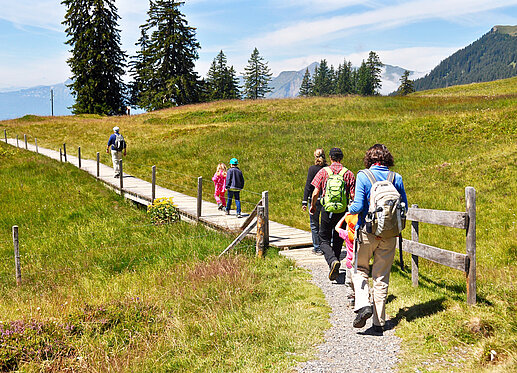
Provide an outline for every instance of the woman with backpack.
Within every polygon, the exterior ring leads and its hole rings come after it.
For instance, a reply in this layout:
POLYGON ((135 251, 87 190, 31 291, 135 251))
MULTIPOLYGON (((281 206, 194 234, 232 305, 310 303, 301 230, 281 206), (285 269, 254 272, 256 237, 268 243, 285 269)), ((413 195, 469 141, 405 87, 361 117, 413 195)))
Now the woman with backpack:
POLYGON ((355 309, 356 316, 352 325, 357 328, 363 327, 368 319, 373 315, 373 328, 375 333, 382 333, 385 325, 385 304, 388 290, 390 271, 394 259, 397 237, 405 224, 405 213, 407 209, 407 199, 401 175, 388 169, 394 165, 394 158, 386 146, 382 144, 374 144, 366 153, 364 160, 365 170, 358 171, 356 183, 355 198, 349 209, 350 214, 359 214, 358 222, 356 226, 356 238, 358 247, 355 259, 357 271, 352 275, 355 292, 355 309), (370 271, 369 262, 373 255, 373 262, 371 270, 373 281, 373 309, 369 301, 369 289, 368 278, 370 271))
MULTIPOLYGON (((307 178, 304 190, 304 194, 302 202, 302 211, 306 211, 308 206, 310 209, 310 203, 314 187, 311 183, 315 176, 322 168, 327 166, 324 150, 319 148, 314 151, 314 165, 311 165, 308 170, 307 178)), ((319 198, 316 203, 316 208, 314 214, 309 214, 310 220, 310 226, 312 234, 313 248, 312 253, 319 255, 323 255, 323 252, 320 248, 320 240, 318 234, 319 232, 321 205, 319 198)))

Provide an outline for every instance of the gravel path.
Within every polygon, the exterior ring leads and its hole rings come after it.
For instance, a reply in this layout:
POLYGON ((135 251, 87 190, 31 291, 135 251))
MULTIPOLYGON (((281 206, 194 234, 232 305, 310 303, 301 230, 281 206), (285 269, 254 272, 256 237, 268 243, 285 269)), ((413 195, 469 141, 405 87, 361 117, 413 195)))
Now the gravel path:
POLYGON ((321 288, 332 310, 330 317, 331 327, 325 334, 325 342, 321 345, 317 346, 318 350, 317 359, 302 363, 298 368, 298 372, 393 372, 397 359, 397 354, 400 349, 400 339, 394 335, 393 324, 388 320, 383 335, 376 335, 371 327, 371 319, 368 320, 366 326, 360 329, 353 328, 352 324, 355 314, 352 307, 347 307, 344 286, 344 274, 342 270, 336 282, 329 281, 328 276, 329 269, 324 261, 312 261, 299 264, 312 272, 312 282, 321 288))

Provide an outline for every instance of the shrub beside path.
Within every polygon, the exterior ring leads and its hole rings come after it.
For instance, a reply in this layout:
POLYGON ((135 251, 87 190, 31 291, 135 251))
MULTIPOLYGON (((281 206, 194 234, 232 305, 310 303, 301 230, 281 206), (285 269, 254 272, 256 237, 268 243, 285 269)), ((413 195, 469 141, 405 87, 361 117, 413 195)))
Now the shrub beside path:
POLYGON ((312 254, 311 249, 298 249, 289 251, 282 251, 280 254, 292 259, 300 266, 308 269, 312 274, 312 282, 322 289, 327 301, 332 309, 330 316, 331 328, 326 331, 324 343, 318 346, 316 358, 301 364, 298 368, 298 372, 326 372, 385 372, 394 371, 398 360, 397 355, 400 349, 400 338, 395 336, 393 325, 388 319, 384 335, 376 335, 371 328, 371 319, 367 321, 366 327, 359 329, 353 328, 352 324, 355 314, 352 308, 347 306, 344 285, 344 271, 341 271, 337 281, 331 282, 328 278, 328 266, 323 257, 312 254))

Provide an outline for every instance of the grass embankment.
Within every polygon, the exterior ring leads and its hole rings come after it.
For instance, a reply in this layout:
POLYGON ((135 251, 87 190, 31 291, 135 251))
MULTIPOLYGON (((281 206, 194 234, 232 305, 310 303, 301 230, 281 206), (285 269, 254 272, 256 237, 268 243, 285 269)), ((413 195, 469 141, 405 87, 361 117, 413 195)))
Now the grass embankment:
MULTIPOLYGON (((90 116, 47 118, 30 116, 2 123, 12 137, 25 134, 37 137, 40 145, 57 149, 65 141, 69 150, 81 146, 86 157, 95 158, 95 151, 102 151, 113 126, 120 126, 130 145, 124 168, 129 172, 149 180, 151 164, 158 165, 158 184, 195 195, 195 177, 202 175, 205 180, 204 198, 212 199, 212 186, 209 181, 218 163, 237 156, 246 179, 246 189, 256 192, 270 190, 271 219, 308 230, 308 217, 299 210, 303 187, 314 148, 340 146, 345 152, 344 164, 355 173, 362 168, 362 158, 367 148, 377 142, 386 143, 396 158, 395 170, 403 175, 410 204, 417 204, 423 208, 461 211, 465 209, 464 188, 472 185, 477 191, 478 306, 468 308, 465 304, 465 281, 461 272, 421 261, 420 287, 412 289, 407 272, 394 272, 388 311, 398 322, 398 334, 405 339, 405 355, 401 370, 448 370, 516 369, 517 331, 516 316, 517 202, 517 78, 500 81, 421 93, 405 97, 343 97, 279 100, 218 102, 159 111, 133 117, 105 118, 90 116), (462 351, 465 360, 449 363, 459 355, 456 351, 462 351), (489 361, 492 349, 498 353, 489 361)), ((452 250, 465 252, 464 231, 421 224, 420 242, 452 250)), ((242 198, 250 203, 243 206, 249 211, 259 196, 244 192, 242 198)), ((108 155, 103 153, 103 162, 109 163, 108 155)))
POLYGON ((0 370, 44 371, 284 371, 311 353, 310 346, 322 339, 322 331, 327 325, 328 310, 321 293, 307 282, 308 275, 272 252, 263 260, 255 260, 253 242, 238 247, 239 253, 220 259, 214 258, 233 238, 184 222, 163 226, 151 226, 144 210, 135 207, 76 168, 0 143, 0 370), (19 226, 23 286, 17 287, 15 282, 11 228, 14 224, 19 226))

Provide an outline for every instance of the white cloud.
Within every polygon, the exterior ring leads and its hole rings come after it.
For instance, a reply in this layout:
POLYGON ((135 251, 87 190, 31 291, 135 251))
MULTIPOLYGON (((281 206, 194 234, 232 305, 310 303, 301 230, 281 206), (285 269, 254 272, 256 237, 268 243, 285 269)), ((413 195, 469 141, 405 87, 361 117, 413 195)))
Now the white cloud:
POLYGON ((438 0, 434 1, 424 0, 416 0, 383 7, 361 13, 334 16, 311 21, 303 21, 254 38, 243 40, 245 46, 254 45, 260 48, 265 47, 272 49, 281 49, 302 43, 318 41, 341 37, 343 32, 350 31, 364 27, 389 28, 424 20, 433 19, 442 19, 453 20, 464 16, 512 5, 517 5, 517 0, 438 0))
POLYGON ((318 13, 323 13, 347 8, 352 6, 359 5, 370 7, 374 7, 377 3, 375 1, 365 0, 270 0, 271 4, 280 8, 287 8, 287 7, 303 9, 305 12, 318 13))
POLYGON ((65 61, 68 57, 67 52, 54 57, 48 58, 17 61, 14 63, 4 60, 0 61, 0 82, 2 82, 2 87, 29 87, 37 85, 48 85, 65 82, 71 75, 69 68, 65 61))

